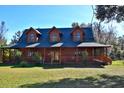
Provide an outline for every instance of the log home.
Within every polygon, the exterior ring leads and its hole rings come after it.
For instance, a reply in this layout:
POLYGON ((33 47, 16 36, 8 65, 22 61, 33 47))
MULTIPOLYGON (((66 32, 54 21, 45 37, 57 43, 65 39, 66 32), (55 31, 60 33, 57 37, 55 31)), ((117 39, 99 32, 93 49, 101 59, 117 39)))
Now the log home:
POLYGON ((72 63, 76 63, 77 64, 82 62, 82 52, 86 51, 84 52, 87 54, 87 58, 88 62, 92 62, 96 61, 101 62, 107 64, 111 64, 111 58, 108 57, 108 51, 111 46, 98 43, 95 42, 93 34, 92 27, 85 27, 81 28, 78 26, 74 28, 56 28, 55 26, 51 28, 39 29, 35 29, 31 27, 31 28, 25 30, 22 35, 18 42, 15 45, 11 46, 11 49, 19 49, 22 53, 23 54, 22 57, 23 58, 29 62, 32 62, 32 55, 33 57, 34 53, 38 53, 42 58, 41 62, 45 64, 49 63, 52 64, 72 63))

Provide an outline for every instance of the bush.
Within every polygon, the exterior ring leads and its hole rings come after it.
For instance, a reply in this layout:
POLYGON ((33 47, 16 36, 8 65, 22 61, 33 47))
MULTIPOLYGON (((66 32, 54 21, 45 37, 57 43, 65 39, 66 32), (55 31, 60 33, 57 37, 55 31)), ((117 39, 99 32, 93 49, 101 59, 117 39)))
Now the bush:
POLYGON ((3 63, 1 60, 0 63, 3 63))
POLYGON ((32 56, 32 60, 36 63, 34 64, 38 66, 40 65, 42 60, 41 56, 37 53, 35 53, 33 57, 32 56))
POLYGON ((118 57, 116 58, 120 60, 121 58, 121 51, 117 51, 116 57, 118 57))
POLYGON ((87 65, 88 53, 87 51, 83 51, 81 52, 82 60, 83 64, 86 65, 87 65))
POLYGON ((22 53, 20 51, 16 50, 14 51, 16 55, 15 56, 16 59, 14 60, 18 63, 22 61, 22 55, 21 57, 22 53))
POLYGON ((88 52, 86 51, 82 51, 81 55, 82 57, 83 62, 84 61, 87 61, 88 56, 88 52))
POLYGON ((21 61, 23 62, 20 62, 19 66, 22 67, 28 67, 30 65, 25 61, 21 61))
POLYGON ((116 58, 116 53, 113 51, 111 51, 111 53, 109 55, 113 61, 116 60, 118 60, 117 56, 116 58))

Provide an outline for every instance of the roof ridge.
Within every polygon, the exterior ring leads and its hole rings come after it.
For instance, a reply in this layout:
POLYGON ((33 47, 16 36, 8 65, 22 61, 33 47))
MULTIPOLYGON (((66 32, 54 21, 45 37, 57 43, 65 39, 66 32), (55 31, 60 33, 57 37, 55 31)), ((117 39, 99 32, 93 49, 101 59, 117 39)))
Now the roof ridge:
MULTIPOLYGON (((55 27, 58 29, 75 29, 72 27, 55 27)), ((37 29, 53 29, 51 28, 34 28, 37 29)), ((83 27, 84 28, 93 28, 91 27, 83 27)), ((82 30, 82 26, 81 28, 82 30)))

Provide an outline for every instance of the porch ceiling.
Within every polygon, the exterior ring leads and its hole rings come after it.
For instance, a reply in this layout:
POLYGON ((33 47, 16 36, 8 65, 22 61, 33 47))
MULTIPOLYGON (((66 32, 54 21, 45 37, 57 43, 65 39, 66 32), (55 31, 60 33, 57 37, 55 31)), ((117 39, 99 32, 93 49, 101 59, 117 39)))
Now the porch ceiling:
POLYGON ((84 43, 80 43, 80 44, 76 46, 79 47, 111 47, 111 45, 106 45, 98 43, 92 42, 82 42, 84 43))

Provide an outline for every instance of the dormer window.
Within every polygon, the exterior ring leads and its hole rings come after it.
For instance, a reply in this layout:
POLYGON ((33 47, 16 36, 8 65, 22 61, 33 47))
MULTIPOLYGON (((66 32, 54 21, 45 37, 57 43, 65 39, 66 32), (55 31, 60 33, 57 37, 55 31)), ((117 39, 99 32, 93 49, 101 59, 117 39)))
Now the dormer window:
POLYGON ((77 32, 77 34, 76 32, 74 36, 73 34, 74 41, 80 41, 81 40, 81 36, 80 32, 77 32))
POLYGON ((26 33, 27 35, 27 43, 33 43, 38 41, 39 39, 39 37, 41 34, 39 31, 31 27, 31 28, 28 29, 26 33))
POLYGON ((35 42, 35 35, 36 34, 33 33, 29 34, 29 42, 35 42))
POLYGON ((58 37, 57 33, 52 33, 51 36, 51 41, 53 42, 57 42, 57 35, 58 37))
POLYGON ((59 42, 61 37, 60 38, 61 32, 55 27, 53 27, 49 32, 49 37, 50 35, 49 39, 50 37, 50 42, 59 42))
POLYGON ((27 43, 33 43, 38 41, 38 39, 36 33, 32 32, 31 32, 27 34, 27 43))
POLYGON ((72 40, 75 42, 82 41, 84 36, 84 32, 82 31, 83 29, 78 26, 74 28, 71 33, 72 37, 72 40))

